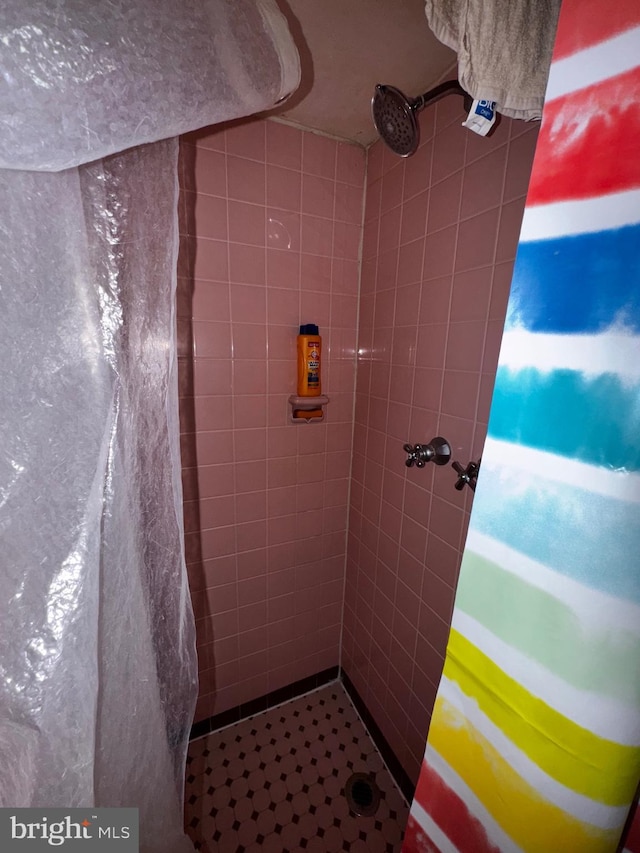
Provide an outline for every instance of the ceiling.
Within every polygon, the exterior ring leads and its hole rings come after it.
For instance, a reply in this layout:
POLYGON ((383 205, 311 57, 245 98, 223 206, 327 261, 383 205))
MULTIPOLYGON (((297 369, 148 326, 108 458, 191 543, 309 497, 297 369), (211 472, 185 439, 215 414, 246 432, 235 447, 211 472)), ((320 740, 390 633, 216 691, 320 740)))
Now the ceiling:
POLYGON ((370 104, 376 82, 395 86, 411 97, 421 94, 443 79, 455 76, 455 53, 437 41, 429 29, 424 12, 424 0, 277 0, 287 19, 301 58, 302 80, 298 91, 281 107, 268 113, 306 128, 319 131, 367 146, 377 138, 370 115, 370 104))

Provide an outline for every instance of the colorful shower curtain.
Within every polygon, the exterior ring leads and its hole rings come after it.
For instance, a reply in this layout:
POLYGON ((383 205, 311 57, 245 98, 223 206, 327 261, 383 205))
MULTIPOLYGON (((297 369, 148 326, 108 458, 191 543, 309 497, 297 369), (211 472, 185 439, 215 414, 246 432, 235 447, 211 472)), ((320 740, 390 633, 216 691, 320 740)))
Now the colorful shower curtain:
MULTIPOLYGON (((446 659, 403 849, 404 853, 524 851, 547 853, 596 853, 616 851, 640 778, 640 214, 640 9, 637 0, 565 0, 561 14, 540 134, 522 228, 485 449, 462 566, 446 659)), ((626 849, 637 850, 638 832, 630 831, 626 849)))

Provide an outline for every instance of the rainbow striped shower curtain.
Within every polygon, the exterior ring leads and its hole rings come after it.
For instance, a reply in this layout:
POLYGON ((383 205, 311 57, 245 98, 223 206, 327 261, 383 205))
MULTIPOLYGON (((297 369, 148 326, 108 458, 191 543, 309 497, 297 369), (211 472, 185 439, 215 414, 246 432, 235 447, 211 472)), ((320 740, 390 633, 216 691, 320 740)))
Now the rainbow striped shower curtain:
MULTIPOLYGON (((485 448, 461 571, 445 664, 403 849, 404 853, 496 853, 602 853, 616 850, 640 777, 640 6, 635 0, 564 0, 522 229, 485 448)), ((640 850, 638 826, 629 834, 626 850, 640 850)))

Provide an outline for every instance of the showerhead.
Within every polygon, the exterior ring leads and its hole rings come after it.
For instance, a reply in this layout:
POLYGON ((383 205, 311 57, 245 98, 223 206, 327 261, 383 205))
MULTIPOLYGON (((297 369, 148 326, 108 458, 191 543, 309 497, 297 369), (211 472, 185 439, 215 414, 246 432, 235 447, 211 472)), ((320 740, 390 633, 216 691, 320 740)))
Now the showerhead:
POLYGON ((471 99, 456 80, 449 80, 415 99, 410 99, 398 89, 390 85, 377 84, 371 103, 371 107, 374 124, 381 138, 392 151, 402 157, 407 157, 415 153, 419 144, 419 127, 417 119, 418 112, 429 104, 448 94, 459 94, 464 97, 466 110, 471 108, 471 99))
POLYGON ((378 84, 375 88, 375 93, 371 103, 372 115, 375 126, 385 144, 395 153, 402 157, 408 157, 417 150, 419 141, 419 130, 416 114, 422 99, 410 100, 398 89, 392 86, 378 84))

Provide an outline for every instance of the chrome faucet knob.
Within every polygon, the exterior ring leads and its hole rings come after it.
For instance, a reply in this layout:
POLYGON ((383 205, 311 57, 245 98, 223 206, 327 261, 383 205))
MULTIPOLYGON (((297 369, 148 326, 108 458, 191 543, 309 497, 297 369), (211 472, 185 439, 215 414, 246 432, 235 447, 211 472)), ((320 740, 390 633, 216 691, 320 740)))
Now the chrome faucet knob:
POLYGON ((411 445, 406 443, 403 448, 408 455, 405 461, 405 465, 408 467, 411 467, 418 462, 417 455, 417 445, 415 448, 411 445))
POLYGON ((405 463, 407 467, 412 467, 415 463, 416 467, 423 468, 428 462, 432 461, 437 465, 443 465, 447 463, 451 456, 451 450, 447 441, 438 436, 431 440, 430 444, 417 444, 413 446, 409 444, 404 444, 404 450, 408 453, 408 457, 405 463))
POLYGON ((476 483, 480 465, 480 461, 476 462, 470 461, 466 467, 463 467, 461 463, 454 461, 452 466, 458 475, 458 479, 455 485, 456 490, 462 490, 466 484, 475 492, 476 483))

